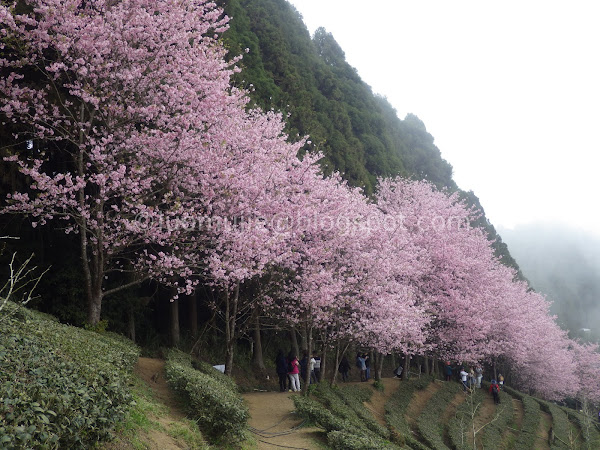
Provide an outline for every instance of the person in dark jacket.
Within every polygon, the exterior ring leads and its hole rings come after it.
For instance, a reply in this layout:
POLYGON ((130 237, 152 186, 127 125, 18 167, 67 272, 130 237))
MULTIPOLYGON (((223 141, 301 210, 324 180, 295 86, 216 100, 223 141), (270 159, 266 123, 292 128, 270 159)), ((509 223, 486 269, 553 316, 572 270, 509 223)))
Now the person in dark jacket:
POLYGON ((279 380, 280 392, 287 392, 287 382, 288 378, 287 374, 288 372, 287 365, 287 361, 285 356, 283 350, 280 349, 277 354, 275 362, 276 366, 276 370, 279 380))
POLYGON ((447 381, 451 381, 452 379, 453 371, 453 367, 452 367, 450 362, 448 361, 444 367, 445 380, 447 381))
POLYGON ((346 356, 343 356, 338 369, 342 376, 342 380, 343 382, 347 382, 349 377, 350 364, 346 356))
POLYGON ((491 382, 489 390, 493 397, 495 405, 500 403, 499 393, 500 391, 500 387, 494 378, 491 382))

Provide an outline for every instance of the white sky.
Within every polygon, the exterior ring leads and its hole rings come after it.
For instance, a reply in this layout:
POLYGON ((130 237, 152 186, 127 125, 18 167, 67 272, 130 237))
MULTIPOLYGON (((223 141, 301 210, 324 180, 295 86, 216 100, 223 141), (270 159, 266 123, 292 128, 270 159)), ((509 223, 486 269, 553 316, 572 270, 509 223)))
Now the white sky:
POLYGON ((505 0, 501 1, 423 0, 289 0, 302 15, 311 33, 321 25, 331 32, 345 52, 347 60, 376 93, 385 95, 403 119, 408 112, 416 114, 425 124, 445 158, 454 167, 454 178, 461 188, 475 191, 493 225, 509 228, 531 222, 559 222, 600 234, 599 194, 600 146, 600 0, 570 1, 505 0))

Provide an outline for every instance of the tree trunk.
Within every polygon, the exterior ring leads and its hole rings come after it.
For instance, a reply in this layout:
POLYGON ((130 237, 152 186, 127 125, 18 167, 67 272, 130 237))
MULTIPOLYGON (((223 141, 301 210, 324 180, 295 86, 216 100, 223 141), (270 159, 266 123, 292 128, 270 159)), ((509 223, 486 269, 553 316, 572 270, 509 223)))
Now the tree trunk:
POLYGON ((294 354, 298 357, 300 357, 296 331, 294 327, 290 330, 290 336, 292 343, 292 347, 294 354))
POLYGON ((135 316, 134 307, 130 306, 128 310, 128 334, 130 339, 135 343, 136 338, 135 331, 135 316))
POLYGON ((402 380, 407 380, 408 378, 408 374, 410 366, 410 358, 409 354, 405 354, 404 367, 402 374, 402 380))
POLYGON ((301 350, 304 351, 308 351, 307 338, 308 333, 306 325, 304 325, 300 331, 301 339, 301 350))
POLYGON ((260 321, 259 308, 255 308, 254 317, 254 328, 253 332, 254 342, 254 350, 252 360, 253 365, 257 368, 264 371, 266 368, 264 362, 262 348, 262 342, 260 328, 260 321))
POLYGON ((88 324, 92 325, 96 325, 99 323, 101 316, 102 294, 98 292, 94 292, 91 297, 88 298, 88 309, 87 320, 88 324))
POLYGON ((171 346, 176 347, 179 345, 180 339, 179 310, 179 300, 171 300, 177 293, 176 288, 171 288, 170 291, 171 296, 170 303, 170 336, 171 346))
POLYGON ((432 359, 431 375, 435 376, 437 377, 439 369, 438 359, 434 357, 432 359))
POLYGON ((308 395, 308 387, 310 383, 311 375, 310 364, 310 360, 312 357, 312 327, 307 325, 306 330, 306 338, 308 357, 306 371, 305 379, 303 381, 302 393, 306 396, 308 395))
POLYGON ((191 335, 194 339, 198 337, 198 319, 197 314, 198 316, 197 309, 197 293, 195 289, 194 291, 188 298, 188 312, 190 320, 190 331, 191 335))
MULTIPOLYGON (((327 341, 326 341, 322 339, 322 343, 323 343, 322 347, 321 356, 321 380, 325 380, 326 369, 327 365, 327 341)), ((334 370, 335 373, 338 370, 334 370)))
POLYGON ((382 377, 384 358, 385 357, 382 353, 376 352, 375 353, 376 359, 375 376, 375 380, 377 381, 381 381, 382 377))
POLYGON ((424 355, 423 360, 424 358, 424 367, 425 375, 430 375, 430 368, 429 359, 427 355, 424 355))
POLYGON ((225 314, 226 328, 225 332, 226 338, 226 352, 225 375, 232 376, 234 350, 235 348, 236 320, 239 295, 239 283, 237 283, 232 298, 229 294, 228 289, 225 294, 226 309, 225 314))
POLYGON ((336 346, 335 351, 336 349, 335 356, 335 363, 334 368, 331 379, 331 386, 335 385, 337 380, 338 370, 337 370, 339 366, 340 362, 340 346, 339 342, 336 346))

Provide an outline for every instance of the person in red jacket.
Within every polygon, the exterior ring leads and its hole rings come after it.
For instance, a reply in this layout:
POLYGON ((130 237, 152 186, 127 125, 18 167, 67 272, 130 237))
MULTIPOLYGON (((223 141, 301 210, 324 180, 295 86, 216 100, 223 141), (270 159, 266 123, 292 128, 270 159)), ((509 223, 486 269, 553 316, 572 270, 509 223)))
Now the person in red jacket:
POLYGON ((300 364, 299 364, 298 360, 294 354, 291 354, 289 358, 288 365, 289 363, 288 370, 288 376, 290 380, 291 389, 293 392, 297 392, 301 390, 299 375, 300 370, 299 369, 300 364))
POLYGON ((500 391, 500 387, 494 378, 491 382, 489 390, 492 395, 493 395, 495 405, 500 403, 499 393, 500 391))

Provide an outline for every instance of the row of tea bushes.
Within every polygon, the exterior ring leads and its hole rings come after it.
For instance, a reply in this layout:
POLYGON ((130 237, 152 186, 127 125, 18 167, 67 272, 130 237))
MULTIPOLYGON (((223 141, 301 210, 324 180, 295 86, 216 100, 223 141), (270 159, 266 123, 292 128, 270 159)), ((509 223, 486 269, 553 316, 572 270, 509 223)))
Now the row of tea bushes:
POLYGON ((206 363, 200 363, 181 351, 175 350, 169 350, 165 367, 168 384, 181 396, 191 415, 197 422, 203 433, 215 443, 234 442, 244 439, 249 417, 249 411, 240 394, 234 381, 206 363))
POLYGON ((49 316, 25 309, 8 303, 0 323, 0 429, 0 448, 89 448, 99 441, 110 439, 115 426, 123 420, 132 402, 129 386, 130 373, 138 357, 138 349, 133 343, 115 335, 97 333, 61 324, 49 316))

